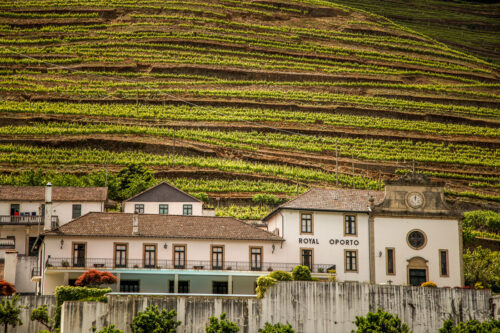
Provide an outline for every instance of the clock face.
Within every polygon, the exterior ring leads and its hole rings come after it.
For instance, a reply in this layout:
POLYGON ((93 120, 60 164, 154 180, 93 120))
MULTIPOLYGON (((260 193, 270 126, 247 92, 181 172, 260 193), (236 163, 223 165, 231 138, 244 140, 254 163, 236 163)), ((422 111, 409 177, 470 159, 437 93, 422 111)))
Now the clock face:
POLYGON ((417 192, 413 192, 408 195, 407 200, 408 205, 413 208, 418 208, 422 207, 424 203, 424 199, 422 194, 417 192))

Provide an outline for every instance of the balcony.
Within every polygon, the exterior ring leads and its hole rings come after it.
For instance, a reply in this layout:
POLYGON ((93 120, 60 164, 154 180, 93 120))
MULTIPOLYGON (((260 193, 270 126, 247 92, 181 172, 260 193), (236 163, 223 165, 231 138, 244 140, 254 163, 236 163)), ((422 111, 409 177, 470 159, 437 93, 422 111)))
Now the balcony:
POLYGON ((31 273, 31 280, 32 282, 36 282, 41 281, 41 270, 37 267, 33 267, 31 273))
POLYGON ((0 238, 0 249, 15 249, 15 239, 11 238, 0 238))
MULTIPOLYGON (((270 272, 276 270, 288 271, 291 272, 294 267, 301 264, 297 263, 276 263, 264 262, 259 266, 251 266, 250 262, 238 261, 225 261, 223 264, 213 265, 211 261, 200 261, 190 260, 183 262, 175 262, 171 260, 158 260, 156 265, 141 259, 129 259, 126 263, 120 264, 115 264, 111 258, 98 258, 76 259, 74 263, 72 258, 49 258, 47 261, 47 267, 62 269, 80 269, 84 270, 93 268, 100 269, 125 269, 156 270, 160 269, 177 270, 199 270, 236 271, 266 271, 270 272)), ((335 269, 335 264, 316 264, 312 266, 312 272, 318 273, 325 273, 331 269, 335 269)))
MULTIPOLYGON (((36 225, 44 223, 44 216, 23 216, 17 215, 13 216, 9 215, 0 215, 0 224, 21 225, 36 225)), ((58 216, 52 216, 51 227, 55 228, 59 226, 58 216)))

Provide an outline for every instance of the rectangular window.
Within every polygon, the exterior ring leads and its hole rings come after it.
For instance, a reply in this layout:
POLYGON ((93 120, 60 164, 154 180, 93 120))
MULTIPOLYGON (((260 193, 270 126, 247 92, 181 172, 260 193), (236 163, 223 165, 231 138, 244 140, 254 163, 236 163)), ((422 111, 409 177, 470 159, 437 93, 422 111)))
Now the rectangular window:
POLYGON ((345 250, 345 271, 348 272, 357 272, 358 270, 357 254, 357 250, 345 250))
POLYGON ((115 246, 114 261, 114 266, 117 268, 123 267, 127 267, 127 251, 128 245, 126 244, 121 244, 115 243, 114 246, 115 246))
POLYGON ((226 281, 213 281, 213 294, 228 294, 228 282, 226 281))
POLYGON ((86 248, 86 244, 84 243, 73 243, 73 266, 76 267, 85 267, 86 248))
POLYGON ((386 248, 386 261, 387 259, 386 274, 389 275, 395 275, 395 249, 393 248, 386 248))
POLYGON ((144 267, 147 268, 154 268, 156 267, 157 257, 157 245, 155 244, 144 244, 144 267))
POLYGON ((134 213, 139 214, 144 214, 144 204, 135 204, 134 213))
POLYGON ((262 269, 262 247, 251 247, 250 250, 250 258, 251 270, 254 271, 261 271, 262 269))
POLYGON ((191 215, 193 214, 192 209, 192 204, 184 204, 183 207, 183 215, 191 215))
POLYGON ((301 264, 305 266, 308 266, 311 271, 313 270, 313 250, 311 249, 301 249, 301 264))
POLYGON ((301 233, 313 233, 313 223, 312 214, 310 213, 304 213, 302 214, 301 215, 301 233))
POLYGON ((81 216, 82 209, 81 204, 73 204, 72 207, 72 219, 73 219, 77 218, 81 216))
POLYGON ((20 204, 11 204, 10 215, 13 216, 18 216, 20 211, 20 204))
POLYGON ((186 246, 184 245, 173 245, 174 253, 174 268, 179 269, 185 269, 186 267, 186 246))
POLYGON ((28 250, 27 252, 29 256, 37 256, 38 254, 38 247, 34 247, 37 237, 29 237, 28 242, 28 250))
POLYGON ((160 204, 159 207, 159 214, 166 215, 168 215, 168 204, 160 204))
POLYGON ((223 268, 224 254, 224 247, 222 246, 212 246, 212 258, 211 265, 213 270, 222 270, 223 268))
MULTIPOLYGON (((189 293, 189 281, 183 281, 179 280, 178 283, 178 293, 189 293)), ((169 291, 170 293, 174 293, 174 280, 169 280, 169 291)))
POLYGON ((344 235, 346 236, 350 235, 353 236, 357 235, 357 222, 356 215, 344 215, 345 222, 344 223, 344 235))
POLYGON ((139 280, 121 280, 120 283, 120 292, 126 292, 130 293, 135 292, 139 292, 139 280))
POLYGON ((440 264, 440 276, 443 277, 448 277, 449 275, 448 269, 449 271, 448 264, 448 250, 439 250, 440 264))

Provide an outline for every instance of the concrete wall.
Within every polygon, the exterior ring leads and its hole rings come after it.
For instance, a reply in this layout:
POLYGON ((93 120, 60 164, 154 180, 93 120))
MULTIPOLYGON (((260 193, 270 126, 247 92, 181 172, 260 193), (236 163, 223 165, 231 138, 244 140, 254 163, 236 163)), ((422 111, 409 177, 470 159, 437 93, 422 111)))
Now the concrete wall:
MULTIPOLYGON (((47 304, 49 309, 49 313, 52 317, 55 309, 56 301, 54 296, 20 296, 18 304, 22 306, 20 315, 23 325, 13 328, 9 326, 7 333, 35 333, 46 328, 42 325, 36 322, 32 322, 30 319, 30 315, 33 310, 38 307, 44 304, 47 304)), ((3 326, 1 326, 1 330, 3 331, 3 326)), ((5 298, 0 296, 0 300, 1 299, 5 298)), ((10 297, 5 297, 6 298, 10 299, 10 297)))
POLYGON ((480 291, 445 288, 429 288, 394 286, 380 286, 367 284, 318 282, 280 282, 277 286, 270 288, 262 300, 250 297, 231 297, 161 296, 157 297, 137 296, 110 296, 110 303, 96 303, 66 302, 63 308, 63 333, 88 333, 93 325, 99 328, 110 324, 114 324, 127 332, 135 314, 150 305, 158 305, 162 308, 177 310, 178 317, 183 323, 178 332, 203 332, 209 316, 226 312, 230 320, 237 322, 243 332, 256 332, 267 322, 289 322, 297 332, 348 332, 355 328, 354 323, 355 317, 380 308, 398 315, 416 333, 437 332, 444 320, 451 318, 456 321, 466 321, 472 319, 484 321, 491 315, 490 301, 491 297, 490 291, 480 291))
POLYGON ((31 274, 33 267, 36 267, 38 258, 33 256, 18 256, 17 261, 16 277, 15 282, 15 286, 19 293, 35 293, 36 289, 36 283, 31 281, 31 274))

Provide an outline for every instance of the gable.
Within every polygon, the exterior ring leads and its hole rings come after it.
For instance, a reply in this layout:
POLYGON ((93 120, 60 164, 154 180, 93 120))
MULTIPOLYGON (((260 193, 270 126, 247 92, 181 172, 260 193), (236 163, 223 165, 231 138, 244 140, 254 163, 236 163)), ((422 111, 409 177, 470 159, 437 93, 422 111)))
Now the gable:
POLYGON ((166 183, 161 183, 125 201, 132 202, 201 202, 201 201, 174 187, 166 183))

